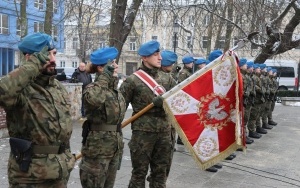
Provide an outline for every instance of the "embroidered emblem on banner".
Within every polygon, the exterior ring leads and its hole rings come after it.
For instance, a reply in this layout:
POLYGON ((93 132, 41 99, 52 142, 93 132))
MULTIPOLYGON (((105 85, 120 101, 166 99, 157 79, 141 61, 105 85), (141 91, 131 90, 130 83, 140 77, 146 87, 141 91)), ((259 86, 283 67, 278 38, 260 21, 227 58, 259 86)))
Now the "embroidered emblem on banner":
POLYGON ((232 104, 229 105, 230 110, 226 110, 225 105, 219 105, 228 103, 231 100, 225 96, 214 94, 216 93, 210 93, 212 94, 208 94, 205 96, 201 97, 199 102, 197 106, 198 110, 197 115, 198 113, 200 123, 204 123, 202 124, 207 128, 216 128, 220 130, 225 126, 227 126, 227 123, 232 120, 231 119, 232 112, 230 111, 234 108, 232 104))

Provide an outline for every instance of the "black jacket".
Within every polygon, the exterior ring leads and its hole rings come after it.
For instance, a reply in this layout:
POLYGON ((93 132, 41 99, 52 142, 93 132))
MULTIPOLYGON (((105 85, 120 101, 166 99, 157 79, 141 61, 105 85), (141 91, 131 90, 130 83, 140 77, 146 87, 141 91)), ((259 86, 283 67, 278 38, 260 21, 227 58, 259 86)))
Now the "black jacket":
POLYGON ((83 88, 85 88, 85 86, 92 82, 92 78, 90 74, 85 71, 80 71, 78 67, 75 72, 72 75, 72 80, 76 81, 74 82, 79 82, 83 83, 83 88))

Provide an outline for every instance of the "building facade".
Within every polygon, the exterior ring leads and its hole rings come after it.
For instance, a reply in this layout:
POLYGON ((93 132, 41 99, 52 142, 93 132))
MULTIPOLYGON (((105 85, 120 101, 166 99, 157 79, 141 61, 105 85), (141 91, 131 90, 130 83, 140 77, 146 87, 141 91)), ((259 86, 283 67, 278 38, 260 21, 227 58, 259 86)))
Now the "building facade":
MULTIPOLYGON (((1 0, 0 3, 0 69, 0 76, 5 75, 19 65, 21 57, 22 57, 18 50, 18 44, 21 40, 21 35, 22 31, 19 23, 20 9, 20 0, 1 0)), ((26 10, 27 20, 27 33, 30 34, 37 32, 43 32, 44 30, 45 13, 46 7, 46 0, 27 0, 26 10)), ((58 51, 58 52, 62 52, 64 43, 64 26, 62 21, 64 13, 64 5, 63 1, 59 0, 53 0, 53 15, 52 36, 54 40, 54 43, 58 51)))

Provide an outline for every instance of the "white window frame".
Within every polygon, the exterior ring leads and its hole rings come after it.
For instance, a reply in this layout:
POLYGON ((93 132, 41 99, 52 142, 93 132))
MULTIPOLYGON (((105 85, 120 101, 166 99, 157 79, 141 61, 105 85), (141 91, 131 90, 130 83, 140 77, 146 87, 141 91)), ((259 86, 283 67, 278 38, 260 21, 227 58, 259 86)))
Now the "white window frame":
POLYGON ((104 40, 100 40, 99 44, 99 48, 104 48, 106 46, 106 42, 104 40))
POLYGON ((58 41, 58 26, 56 25, 52 25, 52 37, 55 42, 58 41))
POLYGON ((65 67, 65 61, 63 60, 61 61, 60 62, 60 67, 65 67))
POLYGON ((204 17, 203 24, 204 26, 208 26, 210 22, 210 15, 205 15, 204 17))
POLYGON ((53 0, 53 13, 56 14, 58 13, 58 0, 53 0))
POLYGON ((40 10, 43 10, 44 8, 44 0, 35 0, 34 3, 34 7, 40 10))
POLYGON ((129 51, 136 51, 136 47, 137 43, 136 45, 137 38, 135 37, 129 37, 129 51))
POLYGON ((79 42, 77 37, 73 37, 72 42, 72 49, 78 49, 79 45, 79 42), (74 40, 75 39, 77 40, 74 40))
POLYGON ((207 48, 208 44, 208 36, 202 36, 202 48, 207 48))
POLYGON ((192 37, 191 36, 187 36, 187 48, 190 49, 192 45, 192 37))
POLYGON ((155 35, 151 37, 153 41, 154 40, 157 41, 158 40, 158 36, 155 35))
POLYGON ((34 32, 44 32, 44 23, 42 22, 34 22, 34 32))
POLYGON ((9 34, 9 16, 6 14, 0 14, 0 34, 9 34), (5 18, 6 16, 6 25, 4 25, 4 22, 3 24, 5 18))
POLYGON ((21 31, 22 33, 21 29, 21 25, 18 18, 16 18, 16 34, 17 36, 21 36, 21 31))
POLYGON ((77 61, 73 61, 72 63, 72 67, 77 68, 78 66, 77 65, 77 61))

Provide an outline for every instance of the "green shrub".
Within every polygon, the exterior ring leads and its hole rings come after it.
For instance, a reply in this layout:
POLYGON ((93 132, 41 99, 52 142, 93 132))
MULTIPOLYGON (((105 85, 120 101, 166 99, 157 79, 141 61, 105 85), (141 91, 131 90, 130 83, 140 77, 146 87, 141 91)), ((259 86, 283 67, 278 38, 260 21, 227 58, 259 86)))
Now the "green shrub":
POLYGON ((290 90, 279 90, 277 96, 278 97, 300 97, 300 91, 296 92, 298 91, 290 90))

